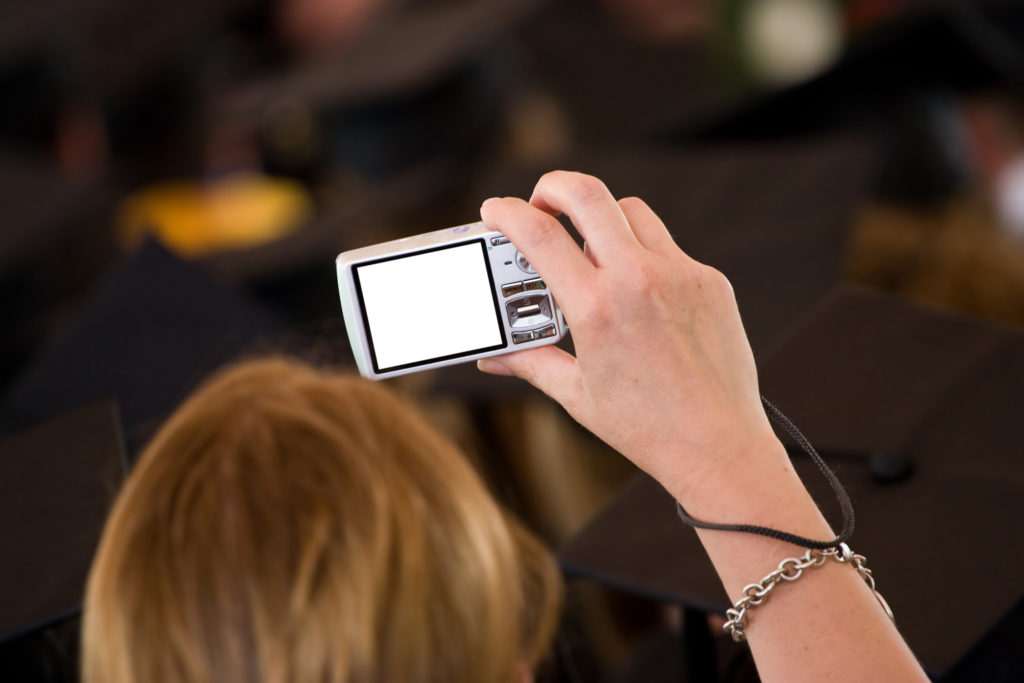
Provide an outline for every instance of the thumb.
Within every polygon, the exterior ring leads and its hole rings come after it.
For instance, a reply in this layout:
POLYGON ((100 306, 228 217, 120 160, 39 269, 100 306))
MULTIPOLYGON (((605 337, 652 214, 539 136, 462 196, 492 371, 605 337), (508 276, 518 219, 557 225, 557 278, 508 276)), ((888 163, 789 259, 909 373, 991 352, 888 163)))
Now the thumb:
POLYGON ((570 405, 575 395, 579 393, 580 383, 579 371, 575 357, 563 350, 551 345, 477 360, 478 369, 489 374, 515 376, 525 380, 561 404, 571 412, 570 405))

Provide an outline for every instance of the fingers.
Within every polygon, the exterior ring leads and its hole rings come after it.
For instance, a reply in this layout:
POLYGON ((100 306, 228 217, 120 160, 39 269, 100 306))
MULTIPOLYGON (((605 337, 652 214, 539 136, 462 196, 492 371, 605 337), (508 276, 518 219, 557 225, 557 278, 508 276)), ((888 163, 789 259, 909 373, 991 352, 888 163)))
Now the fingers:
POLYGON ((572 172, 556 171, 542 175, 535 188, 529 203, 552 215, 566 214, 589 246, 595 263, 600 265, 614 258, 625 249, 635 249, 639 243, 618 203, 603 182, 594 177, 572 172))
POLYGON ((574 292, 586 290, 585 286, 593 272, 593 265, 558 221, 550 215, 520 199, 514 198, 495 198, 485 201, 481 208, 481 216, 488 227, 502 232, 526 257, 548 285, 563 308, 571 307, 574 292))
POLYGON ((544 346, 536 348, 478 360, 478 369, 489 374, 515 376, 525 380, 558 402, 571 413, 581 390, 581 377, 575 358, 570 354, 555 346, 544 346))
POLYGON ((629 197, 618 200, 619 206, 629 223, 638 241, 647 249, 656 253, 666 254, 678 249, 672 237, 664 223, 650 207, 641 199, 634 197, 629 197))

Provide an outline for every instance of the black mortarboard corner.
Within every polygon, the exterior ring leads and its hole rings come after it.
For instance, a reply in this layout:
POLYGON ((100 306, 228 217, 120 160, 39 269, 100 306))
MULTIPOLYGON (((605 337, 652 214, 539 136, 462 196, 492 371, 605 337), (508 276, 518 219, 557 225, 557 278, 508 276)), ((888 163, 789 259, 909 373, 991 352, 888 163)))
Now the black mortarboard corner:
POLYGON ((180 261, 155 241, 144 244, 101 283, 85 307, 55 342, 40 355, 15 385, 3 405, 9 419, 27 424, 97 398, 115 398, 122 415, 128 451, 131 455, 174 408, 209 372, 245 353, 268 349, 282 329, 275 317, 209 277, 203 270, 180 261))
POLYGON ((73 654, 78 636, 58 628, 62 623, 78 614, 83 597, 85 581, 107 512, 122 480, 126 466, 117 411, 110 401, 98 401, 79 407, 0 440, 0 519, 4 519, 3 542, 0 546, 0 670, 5 680, 34 680, 40 670, 73 672, 77 663, 73 654), (51 628, 56 629, 46 637, 38 637, 51 628))
MULTIPOLYGON (((845 286, 827 296, 760 360, 762 391, 804 431, 837 473, 853 499, 858 521, 850 546, 865 555, 907 641, 930 674, 949 680, 1019 681, 1024 666, 1005 644, 1019 638, 1024 526, 1024 427, 1019 406, 1024 402, 1024 332, 922 308, 885 295, 845 286), (891 477, 882 455, 913 464, 909 477, 891 477)), ((675 516, 672 498, 651 479, 641 474, 561 551, 567 572, 696 610, 723 612, 727 599, 694 533, 675 516)), ((832 521, 839 523, 833 494, 806 457, 794 457, 797 469, 832 521)))

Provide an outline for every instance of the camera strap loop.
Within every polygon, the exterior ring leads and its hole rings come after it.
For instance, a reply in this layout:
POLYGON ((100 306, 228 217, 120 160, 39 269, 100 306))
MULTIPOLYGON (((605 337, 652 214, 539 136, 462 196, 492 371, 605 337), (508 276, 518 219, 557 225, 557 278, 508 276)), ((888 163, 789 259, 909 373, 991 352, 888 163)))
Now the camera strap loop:
POLYGON ((780 540, 813 550, 839 549, 841 545, 847 541, 854 531, 855 519, 852 503, 846 491, 836 476, 802 433, 782 412, 762 396, 761 400, 771 421, 781 427, 810 457, 833 489, 840 504, 843 520, 843 529, 833 540, 825 541, 814 540, 790 533, 763 526, 748 524, 722 524, 699 521, 690 516, 678 501, 676 501, 677 513, 683 522, 696 528, 725 531, 735 531, 762 535, 780 540))

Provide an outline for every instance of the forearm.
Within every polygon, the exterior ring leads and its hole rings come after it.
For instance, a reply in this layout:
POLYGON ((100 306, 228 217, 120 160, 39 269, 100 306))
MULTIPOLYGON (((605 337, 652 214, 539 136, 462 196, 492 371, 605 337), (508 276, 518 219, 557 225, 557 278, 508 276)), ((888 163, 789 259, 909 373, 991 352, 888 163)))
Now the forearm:
MULTIPOLYGON (((762 681, 804 681, 927 680, 917 661, 854 566, 829 560, 822 567, 806 569, 798 580, 778 584, 763 604, 749 610, 747 636, 762 681)), ((705 481, 672 492, 696 519, 732 523, 754 523, 825 541, 835 536, 793 469, 780 442, 765 443, 765 451, 721 472, 704 474, 705 481)), ((806 549, 763 536, 735 532, 698 530, 699 536, 733 604, 743 595, 744 586, 760 581, 784 559, 803 555, 806 549)))

